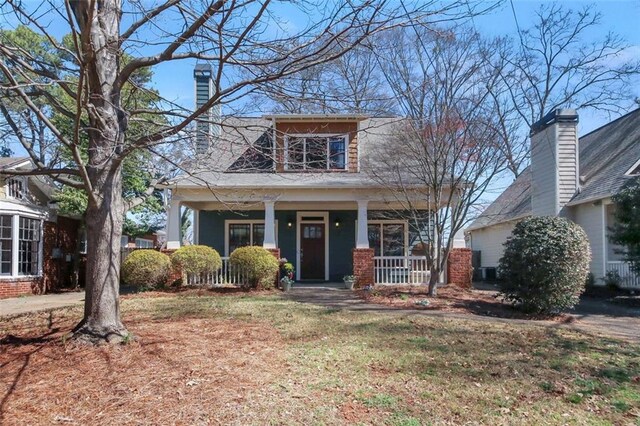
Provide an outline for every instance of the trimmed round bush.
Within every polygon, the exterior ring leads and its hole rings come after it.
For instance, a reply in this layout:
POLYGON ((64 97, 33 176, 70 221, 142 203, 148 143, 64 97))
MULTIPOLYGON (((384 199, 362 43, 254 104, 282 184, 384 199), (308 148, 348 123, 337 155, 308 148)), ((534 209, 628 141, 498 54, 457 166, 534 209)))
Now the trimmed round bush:
POLYGON ((140 288, 154 288, 163 286, 166 282, 171 272, 171 261, 167 255, 155 250, 143 249, 131 252, 124 261, 121 268, 122 277, 125 283, 140 288))
POLYGON ((232 270, 240 272, 247 281, 246 285, 253 288, 260 288, 264 289, 273 288, 275 283, 276 275, 279 269, 279 262, 271 253, 262 247, 252 246, 246 246, 235 249, 231 254, 229 260, 229 265, 232 270))
POLYGON ((222 261, 218 252, 210 247, 202 245, 192 245, 188 246, 184 246, 175 251, 171 256, 171 261, 174 267, 179 267, 183 273, 197 275, 213 273, 219 270, 222 266, 222 261))
POLYGON ((557 217, 530 217, 516 224, 511 237, 506 240, 504 254, 499 263, 498 274, 500 281, 501 294, 506 300, 515 304, 525 311, 543 314, 553 314, 575 306, 584 290, 591 256, 587 235, 581 227, 565 218, 557 217))

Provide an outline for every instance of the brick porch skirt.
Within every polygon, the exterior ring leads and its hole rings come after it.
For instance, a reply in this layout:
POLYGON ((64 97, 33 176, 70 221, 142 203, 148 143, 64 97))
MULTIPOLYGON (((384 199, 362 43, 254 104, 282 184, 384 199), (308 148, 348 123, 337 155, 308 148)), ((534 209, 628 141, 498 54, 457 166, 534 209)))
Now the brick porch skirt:
POLYGON ((360 288, 365 286, 374 284, 374 248, 355 248, 352 250, 353 262, 353 274, 356 278, 355 287, 360 288))

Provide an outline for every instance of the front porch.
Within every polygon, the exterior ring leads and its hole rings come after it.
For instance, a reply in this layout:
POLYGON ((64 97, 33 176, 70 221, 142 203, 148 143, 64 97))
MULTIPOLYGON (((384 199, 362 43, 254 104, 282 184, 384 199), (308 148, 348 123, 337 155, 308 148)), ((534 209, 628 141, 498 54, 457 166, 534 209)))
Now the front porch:
POLYGON ((437 237, 430 230, 430 211, 425 209, 423 222, 413 224, 394 206, 387 202, 366 200, 348 201, 295 202, 269 200, 240 204, 201 202, 174 197, 171 204, 168 232, 168 249, 178 248, 180 241, 179 228, 172 225, 180 219, 180 206, 186 206, 194 211, 194 243, 210 246, 219 252, 223 260, 223 268, 214 276, 207 279, 212 285, 239 284, 242 279, 241 273, 228 269, 228 257, 238 246, 257 245, 273 251, 279 251, 280 257, 285 258, 294 265, 296 283, 340 283, 346 275, 367 275, 366 279, 358 284, 420 284, 428 282, 429 265, 423 253, 416 251, 422 242, 431 243, 437 237), (372 264, 363 269, 358 267, 362 258, 372 264))

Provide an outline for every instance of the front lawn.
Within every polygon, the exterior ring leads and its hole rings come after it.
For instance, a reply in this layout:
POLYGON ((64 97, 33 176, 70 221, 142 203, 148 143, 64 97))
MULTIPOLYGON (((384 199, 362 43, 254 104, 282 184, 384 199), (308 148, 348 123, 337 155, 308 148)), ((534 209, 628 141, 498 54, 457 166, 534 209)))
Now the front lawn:
POLYGON ((81 307, 1 321, 0 328, 0 424, 380 424, 403 425, 436 424, 640 424, 640 346, 549 327, 444 319, 402 314, 345 312, 284 300, 276 295, 186 295, 158 297, 131 296, 122 301, 125 324, 140 339, 125 346, 93 348, 70 346, 61 337, 80 316, 81 307))

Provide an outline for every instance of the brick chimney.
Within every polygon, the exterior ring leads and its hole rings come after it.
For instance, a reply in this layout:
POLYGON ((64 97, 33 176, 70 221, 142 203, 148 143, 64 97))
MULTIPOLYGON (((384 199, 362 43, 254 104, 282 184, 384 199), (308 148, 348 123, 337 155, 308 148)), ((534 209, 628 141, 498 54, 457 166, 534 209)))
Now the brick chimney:
POLYGON ((558 109, 547 114, 544 118, 533 125, 530 132, 531 143, 532 209, 533 215, 540 216, 547 215, 554 216, 558 215, 575 194, 579 187, 579 168, 577 128, 578 116, 574 109, 558 109))
MULTIPOLYGON (((211 146, 211 142, 222 133, 219 123, 221 115, 221 109, 219 103, 208 110, 196 120, 196 153, 203 154, 207 152, 211 146)), ((211 66, 207 64, 196 64, 194 71, 195 93, 195 105, 196 109, 202 107, 211 97, 213 93, 212 74, 211 66)))

